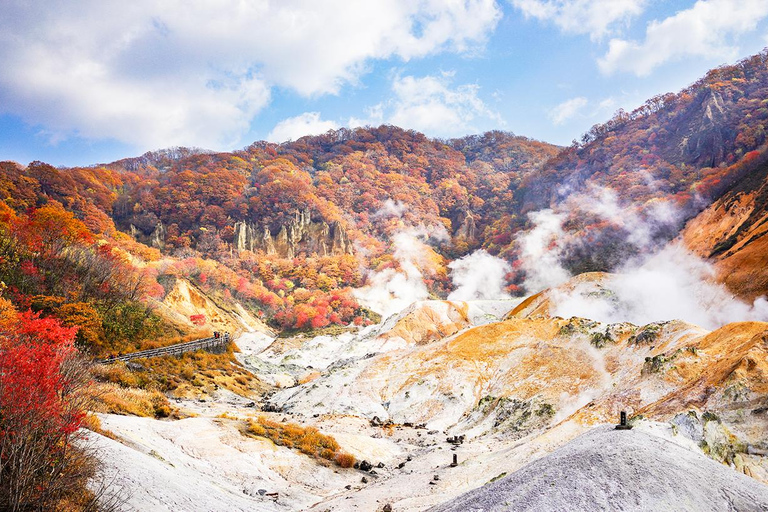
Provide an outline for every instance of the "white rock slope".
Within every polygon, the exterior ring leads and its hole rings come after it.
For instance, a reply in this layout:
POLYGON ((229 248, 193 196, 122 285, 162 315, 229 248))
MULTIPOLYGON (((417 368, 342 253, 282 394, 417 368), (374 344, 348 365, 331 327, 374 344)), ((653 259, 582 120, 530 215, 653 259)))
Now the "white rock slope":
POLYGON ((715 511, 768 511, 768 487, 704 456, 665 439, 639 431, 617 431, 605 426, 591 430, 548 455, 531 463, 505 478, 470 492, 431 510, 435 512, 506 511, 546 511, 619 510, 630 511, 667 510, 699 512, 715 511))

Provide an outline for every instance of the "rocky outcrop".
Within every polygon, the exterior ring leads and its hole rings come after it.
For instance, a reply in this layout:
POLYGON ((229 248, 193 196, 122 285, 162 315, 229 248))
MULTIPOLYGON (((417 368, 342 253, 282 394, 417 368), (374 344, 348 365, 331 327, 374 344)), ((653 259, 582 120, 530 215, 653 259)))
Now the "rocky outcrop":
POLYGON ((309 210, 304 210, 295 214, 294 218, 287 223, 282 225, 278 233, 273 237, 267 226, 259 228, 252 223, 238 222, 234 225, 234 245, 237 250, 262 251, 268 254, 276 254, 282 257, 291 258, 301 253, 314 254, 321 256, 333 255, 352 254, 352 245, 343 226, 336 221, 329 224, 324 221, 312 222, 309 210))
POLYGON ((190 317, 194 315, 204 315, 204 328, 208 328, 213 331, 226 331, 234 334, 240 332, 260 332, 273 334, 269 327, 242 307, 239 303, 217 304, 202 290, 190 282, 184 279, 177 279, 162 301, 152 301, 156 312, 168 321, 177 325, 183 330, 196 329, 196 325, 191 322, 190 317))
POLYGON ((165 246, 166 230, 162 222, 158 222, 155 227, 155 228, 150 236, 149 243, 150 246, 162 250, 165 246))
POLYGON ((268 254, 273 254, 276 252, 271 233, 266 226, 258 228, 252 224, 244 222, 237 222, 234 226, 234 237, 233 244, 238 251, 248 250, 249 251, 256 251, 260 250, 268 254))
POLYGON ((686 224, 679 237, 686 247, 700 257, 714 260, 719 282, 723 282, 734 294, 749 302, 768 293, 768 165, 762 164, 741 177, 728 191, 686 224))
POLYGON ((457 240, 461 240, 470 243, 477 241, 477 228, 475 220, 471 212, 467 211, 459 219, 460 225, 454 235, 457 240))
POLYGON ((688 122, 683 125, 688 129, 680 134, 682 136, 679 145, 680 153, 679 157, 697 165, 714 167, 725 160, 727 143, 735 137, 734 130, 727 128, 726 102, 718 92, 708 91, 702 94, 697 108, 692 109, 688 116, 688 122))

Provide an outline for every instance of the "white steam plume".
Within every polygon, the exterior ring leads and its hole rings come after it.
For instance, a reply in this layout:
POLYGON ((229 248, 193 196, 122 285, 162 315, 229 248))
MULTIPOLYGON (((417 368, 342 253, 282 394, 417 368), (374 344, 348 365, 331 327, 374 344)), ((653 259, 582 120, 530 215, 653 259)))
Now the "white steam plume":
POLYGON ((355 296, 361 304, 380 314, 385 318, 404 309, 414 302, 428 298, 429 292, 425 283, 423 272, 431 273, 435 270, 434 263, 429 256, 432 251, 426 243, 431 240, 436 242, 449 240, 448 234, 443 226, 422 226, 409 228, 393 235, 394 257, 399 264, 399 270, 389 268, 369 275, 365 286, 354 291, 355 296))
POLYGON ((448 300, 469 300, 502 299, 511 298, 505 290, 505 276, 511 269, 509 263, 488 253, 481 249, 453 262, 448 265, 451 270, 451 277, 455 290, 448 296, 448 300))
POLYGON ((587 242, 564 230, 563 224, 570 217, 578 215, 594 217, 626 232, 626 242, 644 252, 648 252, 654 249, 655 235, 679 222, 681 215, 670 202, 662 200, 654 200, 647 202, 641 212, 631 205, 621 204, 619 197, 612 189, 590 185, 585 192, 572 193, 552 209, 546 209, 529 213, 528 216, 535 227, 516 238, 520 252, 521 267, 526 276, 523 285, 527 293, 535 293, 547 288, 555 287, 569 279, 571 275, 562 263, 568 249, 587 242))
POLYGON ((624 231, 627 242, 641 251, 641 255, 626 263, 602 285, 609 291, 596 293, 596 284, 584 282, 569 290, 555 289, 551 290, 552 314, 565 317, 578 316, 609 323, 628 321, 640 325, 656 321, 680 319, 711 329, 736 321, 768 320, 768 301, 760 297, 751 305, 738 300, 723 286, 715 282, 715 271, 712 265, 698 258, 679 244, 674 243, 658 248, 657 235, 664 230, 676 226, 682 217, 671 203, 663 200, 653 200, 646 203, 641 212, 630 205, 622 205, 614 190, 592 186, 584 193, 571 194, 557 208, 530 213, 533 229, 517 238, 522 268, 526 273, 524 285, 528 293, 535 293, 546 288, 555 288, 572 277, 561 263, 569 248, 584 242, 564 229, 563 224, 569 215, 584 214, 592 216, 624 231))
MULTIPOLYGON (((627 242, 641 249, 651 249, 654 242, 654 236, 662 230, 677 224, 681 217, 680 213, 672 203, 662 199, 656 199, 649 201, 643 205, 642 213, 630 205, 623 205, 615 191, 609 188, 590 185, 585 193, 579 193, 568 196, 564 204, 568 211, 590 214, 608 221, 613 225, 623 229, 628 233, 627 242)), ((652 182, 647 185, 652 186, 652 182)))
POLYGON ((552 314, 565 317, 580 316, 606 323, 613 323, 626 321, 639 325, 657 321, 681 319, 708 329, 714 329, 731 322, 759 320, 768 321, 768 301, 761 297, 749 305, 735 298, 724 286, 714 282, 715 272, 712 265, 698 258, 678 244, 671 244, 654 255, 629 263, 603 285, 611 294, 593 293, 595 288, 583 284, 568 292, 556 290, 552 293, 552 314))
POLYGON ((401 218, 407 209, 407 205, 399 201, 394 201, 391 199, 386 199, 378 210, 371 215, 371 219, 394 217, 401 218))
POLYGON ((520 249, 521 268, 527 274, 523 285, 528 293, 534 293, 543 289, 556 286, 564 282, 570 277, 570 273, 564 268, 560 261, 563 253, 565 236, 562 224, 565 218, 564 214, 556 213, 552 210, 548 209, 527 214, 529 218, 534 224, 534 228, 517 239, 520 249))

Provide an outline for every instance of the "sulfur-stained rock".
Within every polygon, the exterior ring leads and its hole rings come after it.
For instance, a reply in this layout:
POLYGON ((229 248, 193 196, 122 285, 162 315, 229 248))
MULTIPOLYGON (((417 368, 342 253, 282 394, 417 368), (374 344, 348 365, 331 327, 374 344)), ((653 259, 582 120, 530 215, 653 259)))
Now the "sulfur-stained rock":
POLYGON ((329 225, 326 221, 313 222, 309 210, 298 211, 288 223, 282 225, 274 237, 267 226, 257 227, 255 224, 241 221, 234 224, 234 232, 233 245, 236 250, 260 251, 270 254, 276 254, 285 258, 291 258, 301 253, 316 254, 320 256, 352 254, 353 247, 342 224, 338 222, 334 222, 329 225))

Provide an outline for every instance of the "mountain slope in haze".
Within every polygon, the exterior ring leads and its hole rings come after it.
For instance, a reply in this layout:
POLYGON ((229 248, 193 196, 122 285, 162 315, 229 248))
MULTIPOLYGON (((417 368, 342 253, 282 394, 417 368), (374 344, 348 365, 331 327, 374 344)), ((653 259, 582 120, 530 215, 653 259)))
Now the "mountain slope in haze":
POLYGON ((524 210, 531 208, 526 203, 546 205, 564 193, 552 185, 565 185, 572 189, 580 189, 590 184, 612 187, 629 200, 644 202, 661 195, 677 196, 679 201, 687 201, 695 193, 706 196, 718 195, 734 170, 730 168, 753 150, 760 150, 764 142, 768 111, 768 49, 733 65, 722 66, 712 70, 699 80, 676 94, 670 93, 654 97, 630 113, 619 110, 611 120, 594 126, 581 140, 565 150, 535 173, 530 174, 521 188, 524 210))
POLYGON ((657 248, 676 236, 683 225, 742 178, 758 174, 766 161, 765 131, 768 118, 768 52, 764 51, 733 65, 719 67, 679 93, 656 96, 631 113, 620 111, 608 122, 593 127, 583 138, 525 178, 515 193, 519 213, 552 208, 566 215, 564 225, 567 233, 574 238, 566 255, 566 266, 574 273, 589 271, 609 271, 619 266, 630 256, 657 248), (630 215, 642 220, 648 233, 641 243, 633 239, 633 225, 627 225, 626 218, 630 215))
POLYGON ((768 237, 765 236, 768 231, 768 165, 764 163, 732 185, 726 192, 686 225, 680 236, 683 242, 691 251, 703 258, 714 260, 721 280, 738 296, 751 300, 763 295, 768 287, 768 237))

